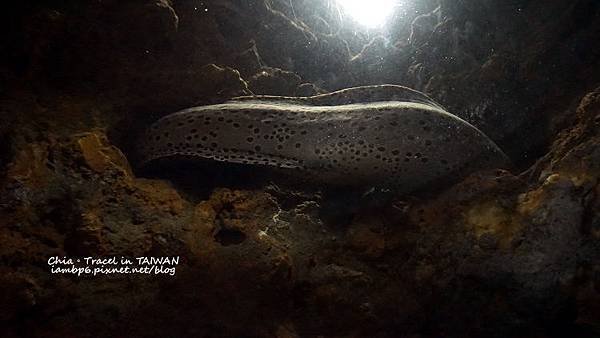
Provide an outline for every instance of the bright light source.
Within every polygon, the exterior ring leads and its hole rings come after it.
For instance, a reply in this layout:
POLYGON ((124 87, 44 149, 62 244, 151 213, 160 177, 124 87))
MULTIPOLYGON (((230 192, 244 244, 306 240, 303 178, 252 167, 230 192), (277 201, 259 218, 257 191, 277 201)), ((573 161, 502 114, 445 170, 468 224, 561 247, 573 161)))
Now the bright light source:
POLYGON ((398 0, 336 0, 346 13, 353 17, 359 23, 371 28, 382 26, 393 12, 395 7, 397 6, 398 0))

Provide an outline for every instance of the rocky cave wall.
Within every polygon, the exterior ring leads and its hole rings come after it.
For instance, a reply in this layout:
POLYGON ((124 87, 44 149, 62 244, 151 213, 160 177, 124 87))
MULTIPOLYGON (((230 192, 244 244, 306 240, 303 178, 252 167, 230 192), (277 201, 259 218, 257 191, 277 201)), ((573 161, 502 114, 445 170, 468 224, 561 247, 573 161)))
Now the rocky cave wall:
POLYGON ((600 5, 591 0, 542 2, 526 1, 425 1, 412 3, 383 36, 361 31, 324 1, 170 1, 166 0, 110 1, 54 1, 19 2, 1 15, 0 76, 0 243, 0 332, 3 337, 32 336, 113 336, 125 333, 136 336, 259 336, 264 337, 327 336, 430 337, 439 336, 595 336, 600 334, 599 284, 600 192, 600 97, 599 86, 600 5), (193 175, 186 189, 170 181, 176 176, 146 177, 133 169, 134 135, 160 116, 194 105, 220 102, 245 93, 307 96, 352 86, 380 83, 401 84, 427 92, 451 111, 480 127, 513 158, 515 170, 476 173, 454 187, 425 196, 403 197, 392 206, 347 210, 347 217, 326 219, 322 213, 328 201, 323 195, 271 186, 214 186, 210 177, 193 175), (179 255, 186 258, 175 278, 136 277, 84 278, 50 276, 46 261, 48 256, 179 255))

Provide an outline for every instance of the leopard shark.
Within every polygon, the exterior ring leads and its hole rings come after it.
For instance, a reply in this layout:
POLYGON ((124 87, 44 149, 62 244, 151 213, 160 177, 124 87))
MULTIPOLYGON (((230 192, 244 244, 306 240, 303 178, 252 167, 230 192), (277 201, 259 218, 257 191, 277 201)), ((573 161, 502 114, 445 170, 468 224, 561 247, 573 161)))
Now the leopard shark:
POLYGON ((374 186, 388 188, 401 193, 407 193, 449 177, 457 180, 479 170, 511 167, 510 160, 494 142, 474 126, 449 112, 424 93, 399 85, 376 85, 351 88, 309 97, 255 96, 236 97, 224 103, 188 108, 163 117, 151 125, 138 143, 139 165, 144 166, 154 161, 180 157, 272 168, 324 184, 338 186, 374 186))

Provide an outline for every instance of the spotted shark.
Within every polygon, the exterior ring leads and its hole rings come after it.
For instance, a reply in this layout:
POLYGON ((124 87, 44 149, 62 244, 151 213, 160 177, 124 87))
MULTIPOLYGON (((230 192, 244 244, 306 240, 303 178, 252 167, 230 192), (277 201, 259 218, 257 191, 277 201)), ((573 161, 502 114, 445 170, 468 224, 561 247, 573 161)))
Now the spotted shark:
POLYGON ((175 157, 183 157, 273 168, 325 184, 354 187, 361 186, 374 186, 392 189, 398 192, 407 193, 449 177, 457 180, 479 170, 510 167, 510 160, 494 142, 474 126, 449 112, 424 93, 398 85, 378 85, 350 88, 311 97, 252 96, 237 97, 221 104, 194 107, 165 116, 150 126, 138 144, 141 165, 175 157))

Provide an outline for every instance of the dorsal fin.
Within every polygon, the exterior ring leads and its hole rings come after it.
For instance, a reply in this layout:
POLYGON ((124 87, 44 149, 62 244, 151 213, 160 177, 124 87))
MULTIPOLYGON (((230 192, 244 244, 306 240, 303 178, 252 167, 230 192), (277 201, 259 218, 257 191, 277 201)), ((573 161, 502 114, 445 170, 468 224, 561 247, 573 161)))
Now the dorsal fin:
POLYGON ((428 104, 443 108, 424 93, 403 86, 395 85, 372 85, 370 86, 364 86, 345 89, 326 94, 314 96, 307 98, 310 103, 316 105, 327 105, 352 104, 391 101, 408 102, 412 102, 428 104))
POLYGON ((284 96, 262 95, 254 95, 252 96, 244 96, 236 97, 232 98, 224 103, 246 103, 250 104, 254 103, 267 104, 285 104, 306 105, 311 103, 308 101, 309 97, 290 97, 284 96))
POLYGON ((263 103, 267 102, 277 104, 300 104, 316 106, 327 106, 392 101, 423 103, 445 110, 441 105, 425 94, 416 90, 407 87, 396 85, 373 85, 367 86, 355 87, 324 94, 307 97, 291 97, 266 95, 244 96, 232 98, 229 102, 252 102, 263 103))

